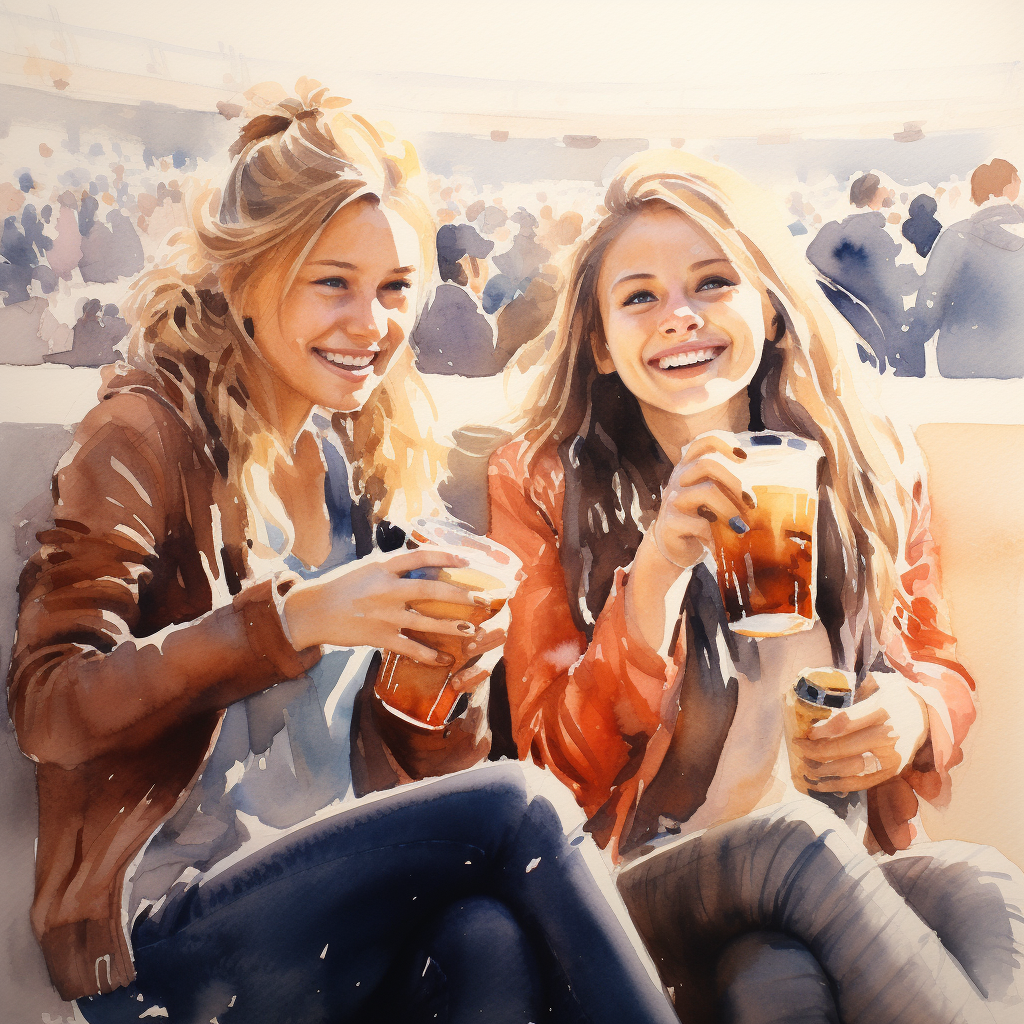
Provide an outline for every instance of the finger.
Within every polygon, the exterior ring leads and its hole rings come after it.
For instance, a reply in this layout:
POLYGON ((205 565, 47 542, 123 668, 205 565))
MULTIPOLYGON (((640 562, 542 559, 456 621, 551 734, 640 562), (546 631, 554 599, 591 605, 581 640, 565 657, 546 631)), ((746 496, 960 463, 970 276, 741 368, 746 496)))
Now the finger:
POLYGON ((490 674, 488 669, 477 666, 472 666, 464 669, 454 675, 449 682, 453 689, 459 692, 472 692, 488 679, 490 674))
POLYGON ((694 543, 701 545, 708 553, 714 550, 713 535, 708 521, 695 515, 687 515, 676 510, 670 510, 670 514, 660 516, 655 529, 655 541, 663 556, 667 557, 672 554, 673 548, 690 545, 694 543))
POLYGON ((793 748, 803 757, 823 763, 861 755, 866 751, 879 751, 892 747, 892 741, 887 728, 878 724, 869 728, 852 731, 835 738, 809 738, 795 737, 792 741, 793 748))
POLYGON ((454 664, 454 659, 446 653, 436 651, 407 637, 403 634, 397 634, 384 645, 383 649, 392 651, 397 654, 406 656, 417 662, 427 666, 438 667, 449 667, 454 664))
POLYGON ((824 793, 846 794, 867 789, 887 781, 897 775, 894 769, 884 769, 878 772, 867 775, 850 776, 839 778, 815 780, 809 778, 805 779, 807 787, 817 792, 824 793))
POLYGON ((411 551, 403 551, 384 556, 380 560, 380 564, 390 572, 400 575, 419 569, 430 567, 464 567, 469 564, 467 560, 452 550, 433 545, 427 545, 411 551))
POLYGON ((743 498, 744 486, 741 480, 720 455, 706 455, 705 456, 681 469, 673 484, 677 489, 682 490, 700 483, 705 480, 714 480, 744 508, 754 507, 754 497, 752 493, 748 493, 747 501, 743 498))
POLYGON ((807 777, 821 780, 841 778, 866 777, 885 770, 890 770, 898 765, 898 759, 889 752, 874 753, 872 750, 864 753, 820 764, 808 758, 803 759, 804 773, 807 777))
POLYGON ((737 446, 735 437, 725 432, 708 432, 693 439, 682 453, 679 465, 691 462, 705 455, 718 455, 737 465, 742 464, 747 458, 747 454, 742 448, 737 446))
POLYGON ((506 638, 505 629, 498 628, 479 633, 465 645, 466 653, 474 657, 484 654, 502 646, 506 638))
POLYGON ((475 637, 478 632, 478 627, 466 620, 439 618, 423 614, 414 610, 410 610, 396 615, 392 621, 400 630, 412 630, 416 632, 467 639, 475 637))
POLYGON ((824 739, 835 738, 878 726, 888 721, 888 714, 875 697, 868 699, 836 713, 826 720, 812 725, 808 731, 808 739, 824 739))
POLYGON ((710 523, 720 521, 725 523, 737 518, 745 520, 750 509, 738 503, 714 481, 707 481, 687 488, 671 499, 672 508, 689 515, 696 515, 710 523))
POLYGON ((491 599, 478 592, 473 592, 453 584, 428 580, 400 580, 401 589, 400 594, 406 604, 416 601, 431 601, 470 606, 488 605, 491 599))

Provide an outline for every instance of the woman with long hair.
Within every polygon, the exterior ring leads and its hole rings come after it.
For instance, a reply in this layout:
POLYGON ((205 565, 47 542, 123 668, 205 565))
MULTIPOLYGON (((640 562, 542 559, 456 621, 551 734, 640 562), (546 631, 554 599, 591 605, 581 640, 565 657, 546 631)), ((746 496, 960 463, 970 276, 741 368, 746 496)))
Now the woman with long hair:
POLYGON ((267 100, 242 127, 224 183, 198 195, 190 229, 133 288, 129 360, 107 370, 99 404, 84 419, 54 478, 54 524, 22 575, 19 628, 8 685, 11 714, 22 749, 38 763, 39 829, 32 922, 56 987, 93 1023, 162 1015, 172 1021, 541 1020, 541 1014, 572 1020, 671 1019, 671 1009, 550 802, 536 796, 520 766, 492 766, 351 803, 354 796, 473 764, 487 753, 470 714, 425 737, 361 695, 354 650, 380 647, 432 666, 452 661, 402 631, 460 637, 481 652, 503 639, 503 631, 414 613, 409 603, 434 599, 471 609, 470 593, 414 571, 465 564, 455 549, 390 550, 401 537, 387 522, 436 510, 445 452, 431 435, 432 408, 407 340, 430 283, 435 243, 412 148, 388 137, 314 83, 302 81, 298 96, 267 100))
POLYGON ((518 359, 527 391, 520 435, 493 456, 490 467, 491 533, 519 555, 528 573, 513 598, 504 662, 513 736, 521 758, 531 755, 569 785, 589 817, 588 828, 620 863, 619 885, 685 1020, 719 1012, 731 1019, 882 1021, 984 1020, 1005 1004, 1019 1010, 1021 874, 991 850, 952 844, 913 844, 919 798, 942 798, 974 714, 972 679, 957 661, 940 592, 920 456, 912 439, 870 408, 845 357, 855 339, 827 310, 813 273, 766 197, 735 173, 674 150, 641 154, 620 168, 606 194, 606 213, 573 252, 553 330, 518 359), (737 434, 783 431, 821 445, 816 625, 793 636, 756 640, 731 631, 716 575, 712 522, 742 535, 757 498, 742 486, 745 450, 737 434), (796 792, 784 754, 783 697, 804 666, 836 667, 857 674, 858 702, 793 744, 798 777, 823 803, 796 792))

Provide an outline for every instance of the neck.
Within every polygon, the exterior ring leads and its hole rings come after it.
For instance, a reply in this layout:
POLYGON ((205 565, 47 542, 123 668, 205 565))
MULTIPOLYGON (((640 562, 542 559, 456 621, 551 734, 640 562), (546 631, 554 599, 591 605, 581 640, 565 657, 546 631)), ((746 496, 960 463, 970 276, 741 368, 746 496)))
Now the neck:
POLYGON ((714 430, 737 433, 748 429, 750 421, 749 399, 744 389, 738 393, 725 404, 706 411, 686 416, 673 413, 641 403, 642 412, 648 428, 666 455, 674 464, 678 463, 683 449, 697 436, 714 430))
POLYGON ((246 386, 255 409, 289 447, 293 446, 313 407, 311 402, 292 388, 271 369, 256 348, 252 347, 243 353, 242 362, 246 386))

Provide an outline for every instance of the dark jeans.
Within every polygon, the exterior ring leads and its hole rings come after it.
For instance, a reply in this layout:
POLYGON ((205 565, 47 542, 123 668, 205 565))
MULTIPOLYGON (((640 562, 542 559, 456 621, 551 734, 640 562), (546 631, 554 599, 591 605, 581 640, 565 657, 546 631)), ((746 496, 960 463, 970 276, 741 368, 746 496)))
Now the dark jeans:
POLYGON ((176 897, 158 917, 137 922, 132 935, 138 979, 129 988, 78 1002, 90 1024, 134 1023, 150 1007, 164 1007, 169 1024, 273 1022, 303 1024, 325 1021, 532 1021, 551 1020, 675 1022, 671 1005, 647 973, 630 940, 578 850, 568 843, 554 808, 542 797, 529 798, 522 767, 498 763, 418 787, 398 790, 307 825, 176 897))

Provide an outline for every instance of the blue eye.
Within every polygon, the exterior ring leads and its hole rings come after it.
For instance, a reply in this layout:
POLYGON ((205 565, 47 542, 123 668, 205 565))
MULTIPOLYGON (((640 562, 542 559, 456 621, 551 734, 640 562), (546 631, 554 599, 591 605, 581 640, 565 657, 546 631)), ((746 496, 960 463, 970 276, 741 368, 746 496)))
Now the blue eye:
POLYGON ((411 287, 411 282, 407 280, 402 279, 390 282, 383 286, 384 290, 399 291, 403 291, 411 287))
POLYGON ((347 287, 347 283, 344 278, 338 277, 329 277, 314 281, 315 285, 320 285, 331 288, 338 289, 347 287))
POLYGON ((730 287, 734 287, 739 283, 720 276, 713 276, 702 281, 696 291, 704 291, 730 287))
POLYGON ((657 301, 657 297, 649 290, 640 290, 633 293, 626 298, 622 304, 623 306, 644 304, 657 301))

